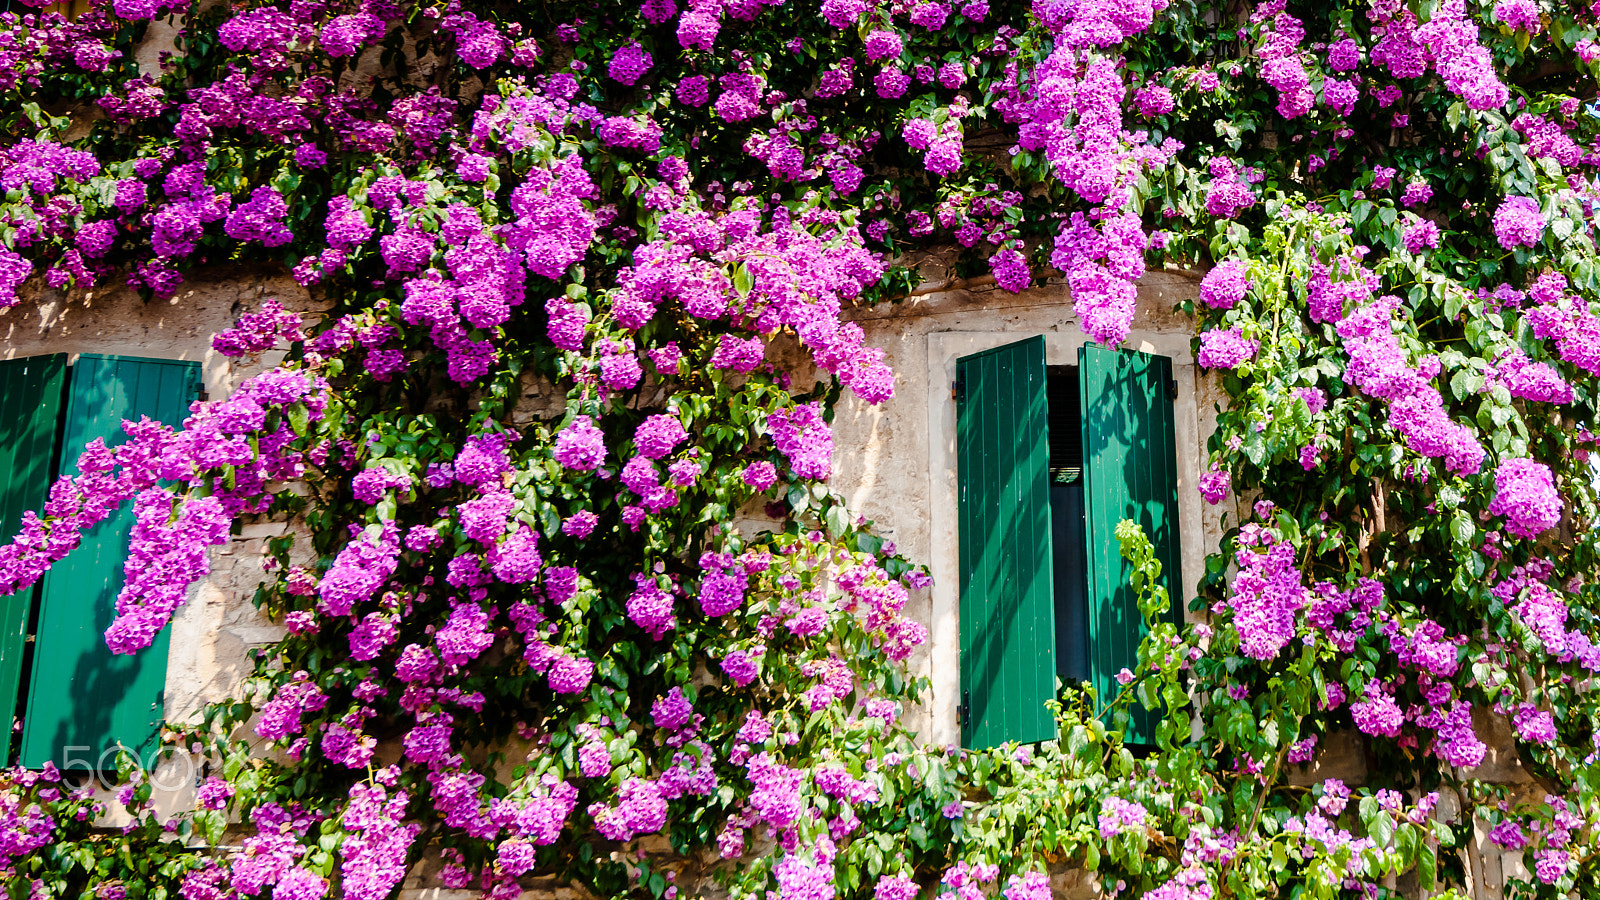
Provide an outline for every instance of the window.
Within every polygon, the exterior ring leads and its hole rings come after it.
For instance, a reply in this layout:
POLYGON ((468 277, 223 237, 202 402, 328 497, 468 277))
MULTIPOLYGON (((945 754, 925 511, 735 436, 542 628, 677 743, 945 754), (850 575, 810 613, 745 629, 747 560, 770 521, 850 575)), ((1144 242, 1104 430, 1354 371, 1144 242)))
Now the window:
MULTIPOLYGON (((102 640, 123 582, 123 560, 134 518, 128 505, 86 533, 80 547, 55 566, 31 590, 0 598, 0 723, 22 715, 20 742, 11 728, 0 729, 0 761, 38 768, 51 761, 61 768, 111 769, 119 745, 131 749, 146 763, 159 743, 169 635, 164 631, 148 649, 132 656, 113 655, 102 640)), ((180 425, 202 384, 197 363, 84 354, 70 367, 66 354, 0 361, 0 525, 6 540, 17 533, 24 510, 41 510, 56 476, 74 473, 80 448, 97 437, 114 447, 125 439, 121 421, 146 416, 169 425, 180 425)))
MULTIPOLYGON (((1037 337, 958 358, 956 362, 956 462, 958 489, 961 680, 960 729, 962 746, 985 747, 1008 741, 1031 742, 1055 737, 1055 722, 1044 704, 1055 696, 1055 679, 1089 681, 1103 700, 1116 694, 1118 670, 1134 666, 1143 629, 1114 530, 1123 517, 1137 520, 1158 549, 1170 595, 1178 599, 1177 475, 1171 361, 1165 357, 1086 345, 1077 350, 1077 366, 1046 369, 1044 337, 1037 337)), ((1131 743, 1148 742, 1154 735, 1154 716, 1138 709, 1124 737, 1131 743)))

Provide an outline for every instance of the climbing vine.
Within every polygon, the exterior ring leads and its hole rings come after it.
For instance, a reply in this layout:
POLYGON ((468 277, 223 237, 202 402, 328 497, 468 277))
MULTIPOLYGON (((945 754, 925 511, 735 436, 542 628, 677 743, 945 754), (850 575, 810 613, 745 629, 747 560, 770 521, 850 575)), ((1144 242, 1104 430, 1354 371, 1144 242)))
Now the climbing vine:
POLYGON ((327 311, 311 318, 269 301, 213 340, 219 354, 288 356, 175 428, 129 422, 126 442, 90 445, 0 556, 0 591, 24 591, 119 506, 137 515, 110 648, 138 654, 166 625, 237 525, 259 516, 304 526, 272 542, 258 606, 287 629, 229 701, 170 728, 168 749, 210 766, 193 810, 157 813, 147 775, 124 770, 119 831, 96 829, 104 805, 55 769, 0 774, 0 879, 13 897, 384 898, 408 876, 501 899, 550 874, 608 896, 673 897, 714 883, 734 895, 1046 898, 1059 871, 1092 870, 1107 893, 1156 898, 1390 896, 1406 878, 1436 894, 1480 885, 1476 832, 1524 860, 1519 897, 1583 895, 1597 884, 1595 492, 1590 468, 1600 356, 1595 228, 1597 9, 1540 0, 1368 2, 718 0, 523 4, 354 0, 190 5, 182 0, 109 0, 69 19, 51 8, 0 13, 0 305, 24 310, 54 292, 126 287, 165 300, 195 271, 224 264, 288 270, 327 311), (1197 359, 1227 394, 1198 490, 1241 511, 1199 585, 1176 585, 1197 624, 1164 624, 1159 562, 1138 529, 1119 531, 1151 631, 1116 698, 1063 688, 1059 740, 973 752, 922 745, 901 721, 923 690, 902 664, 928 634, 904 609, 930 577, 829 491, 835 408, 891 399, 896 379, 852 315, 914 291, 917 251, 957 247, 956 275, 1018 293, 1059 274, 1086 335, 1111 346, 1127 338, 1147 266, 1179 265, 1206 272, 1193 302, 1197 359), (1296 779, 1333 736, 1355 733, 1368 748, 1368 783, 1296 779), (1477 773, 1496 722, 1534 781, 1515 792, 1477 773), (1133 703, 1165 709, 1152 752, 1133 753, 1119 732, 1133 703))

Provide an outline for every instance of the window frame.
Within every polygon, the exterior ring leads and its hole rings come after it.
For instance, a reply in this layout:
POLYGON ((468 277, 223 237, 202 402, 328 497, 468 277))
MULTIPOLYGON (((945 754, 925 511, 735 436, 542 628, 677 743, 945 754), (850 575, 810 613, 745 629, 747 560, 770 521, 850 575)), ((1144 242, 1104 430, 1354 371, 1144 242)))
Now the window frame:
MULTIPOLYGON (((1069 323, 1054 330, 980 331, 934 331, 927 335, 927 396, 930 541, 929 566, 935 581, 931 589, 930 642, 924 672, 932 687, 925 701, 928 715, 926 737, 934 745, 953 746, 960 744, 961 666, 948 664, 960 654, 958 481, 956 451, 957 406, 953 390, 958 359, 1037 335, 1046 338, 1046 367, 1077 365, 1078 348, 1089 340, 1069 323)), ((1188 590, 1202 578, 1205 556, 1220 544, 1220 510, 1205 510, 1196 489, 1203 463, 1201 380, 1190 349, 1192 334, 1189 330, 1132 332, 1123 347, 1170 358, 1178 395, 1173 403, 1178 489, 1178 527, 1182 585, 1188 590)), ((1206 432, 1215 424, 1213 413, 1205 416, 1206 432)), ((1185 608, 1185 619, 1194 618, 1185 608)))

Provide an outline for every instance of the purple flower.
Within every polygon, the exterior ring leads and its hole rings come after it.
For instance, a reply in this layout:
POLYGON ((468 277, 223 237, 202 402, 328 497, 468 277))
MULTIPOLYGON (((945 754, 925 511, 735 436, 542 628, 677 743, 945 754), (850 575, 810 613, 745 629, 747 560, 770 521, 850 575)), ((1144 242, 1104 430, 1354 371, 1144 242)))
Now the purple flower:
POLYGON ((257 241, 267 247, 279 246, 293 240, 294 236, 284 223, 288 210, 286 202, 276 189, 266 184, 256 188, 249 200, 239 206, 227 216, 223 231, 229 236, 241 241, 257 241))
POLYGON ((1501 0, 1494 6, 1493 17, 1513 29, 1538 35, 1543 29, 1541 12, 1535 0, 1501 0))
POLYGON ((456 602, 447 618, 445 625, 434 634, 434 642, 439 651, 440 659, 447 665, 460 665, 474 660, 487 650, 494 640, 494 634, 490 629, 491 614, 475 602, 456 602))
POLYGON ((1564 504, 1554 484, 1552 472, 1548 466, 1527 458, 1511 458, 1501 462, 1496 471, 1495 481, 1496 493, 1488 508, 1490 515, 1506 516, 1506 531, 1525 538, 1534 538, 1559 524, 1564 504))
POLYGON ((1287 763, 1298 765, 1308 763, 1314 758, 1316 745, 1318 741, 1316 734, 1291 744, 1286 756, 1287 763))
POLYGON ((1322 783, 1322 792, 1317 801, 1318 808, 1329 816, 1337 817, 1344 811, 1350 797, 1350 790, 1341 779, 1328 779, 1322 783))
POLYGON ((1535 872, 1539 880, 1547 884, 1553 884, 1566 875, 1570 858, 1566 850, 1548 849, 1535 853, 1535 872))
POLYGON ((1310 594, 1302 582, 1295 546, 1279 539, 1273 533, 1252 524, 1241 530, 1235 557, 1239 571, 1232 585, 1227 603, 1234 613, 1234 625, 1240 637, 1240 652, 1256 660, 1271 660, 1294 638, 1298 612, 1310 603, 1310 594))
POLYGON ((318 585, 319 601, 318 608, 327 615, 338 617, 348 616, 354 606, 373 597, 395 570, 400 549, 398 528, 390 521, 375 536, 370 529, 344 546, 318 585))
MULTIPOLYGON (((678 23, 677 34, 681 48, 688 49, 711 50, 714 46, 716 38, 720 30, 720 20, 717 13, 721 7, 697 4, 681 16, 678 23)), ((701 106, 705 102, 702 94, 701 102, 688 104, 692 106, 701 106)))
POLYGON ((874 900, 915 900, 921 894, 921 889, 917 882, 904 875, 885 875, 880 877, 874 889, 874 900))
POLYGON ((1519 737, 1528 743, 1545 744, 1553 742, 1557 736, 1552 714, 1529 703, 1522 703, 1513 714, 1513 723, 1519 737))
POLYGON ((637 427, 634 437, 635 444, 641 456, 651 459, 660 459, 669 454, 689 436, 676 416, 668 414, 651 415, 637 427))
POLYGON ((538 548, 538 533, 523 524, 498 544, 491 547, 488 554, 491 572, 498 581, 509 584, 530 582, 538 576, 542 563, 538 548))
POLYGON ((557 435, 554 445, 553 455, 557 462, 566 468, 576 471, 592 471, 600 466, 606 455, 603 433, 595 426, 592 419, 586 415, 580 415, 557 435))
POLYGON ((720 667, 725 675, 738 686, 745 686, 752 682, 757 676, 759 670, 755 661, 747 654, 742 651, 735 651, 728 654, 720 663, 720 667))
POLYGON ((594 670, 594 662, 588 658, 563 654, 551 663, 547 676, 551 690, 557 693, 572 694, 582 693, 591 682, 594 670))
POLYGON ((620 841, 631 841, 638 835, 655 833, 667 824, 667 804, 655 782, 631 777, 620 788, 616 805, 611 808, 597 803, 588 809, 598 831, 608 839, 620 841))
POLYGON ((745 763, 752 789, 747 802, 750 810, 758 820, 776 829, 791 827, 804 812, 805 806, 800 790, 806 778, 806 771, 785 766, 770 754, 763 751, 745 763))
POLYGON ((704 76, 695 75, 684 78, 677 85, 676 92, 677 100, 685 105, 696 108, 704 106, 709 101, 709 80, 704 76))
POLYGON ((939 133, 937 127, 930 119, 920 118, 911 118, 902 127, 902 136, 908 145, 914 149, 926 149, 939 133))
POLYGON ((626 602, 626 612, 629 619, 657 640, 676 625, 672 595, 660 587, 653 576, 638 574, 633 577, 637 587, 626 602))
POLYGON ((1528 840, 1520 824, 1516 820, 1507 818, 1496 824, 1489 833, 1489 838, 1501 847, 1510 850, 1519 850, 1526 846, 1528 840))
POLYGON ((1408 252, 1419 255, 1424 249, 1431 249, 1439 247, 1441 236, 1439 228, 1432 221, 1419 219, 1408 224, 1403 231, 1403 243, 1408 252))
POLYGON ((1120 797, 1113 796, 1103 799, 1098 817, 1099 834, 1108 840, 1120 833, 1143 827, 1147 816, 1147 809, 1137 802, 1126 800, 1120 797))
POLYGON ((1168 114, 1175 108, 1175 101, 1171 90, 1164 86, 1156 84, 1151 84, 1140 89, 1135 98, 1135 102, 1141 115, 1150 118, 1168 114))
POLYGON ((1541 240, 1545 224, 1538 203, 1532 198, 1514 196, 1506 198, 1494 215, 1493 226, 1497 239, 1502 247, 1509 250, 1519 246, 1533 247, 1541 240))
POLYGON ((597 732, 592 732, 592 737, 579 748, 579 766, 582 776, 588 778, 604 778, 612 771, 612 763, 609 749, 605 743, 599 739, 597 732))
POLYGON ((1201 344, 1197 357, 1198 364, 1205 368, 1219 368, 1234 369, 1246 361, 1253 358, 1259 349, 1259 342, 1243 338, 1241 325, 1226 330, 1214 329, 1204 332, 1199 339, 1201 344))
POLYGON ((1200 477, 1198 489, 1209 504, 1215 505, 1221 502, 1228 494, 1231 489, 1231 472, 1222 468, 1219 463, 1215 463, 1200 477))
POLYGON ((1304 387, 1295 389, 1293 393, 1295 397, 1305 403, 1312 416, 1319 415, 1327 406, 1327 394, 1319 388, 1304 387))
POLYGON ((1031 271, 1025 257, 1015 249, 1008 247, 997 252, 991 256, 989 262, 997 286, 1011 293, 1018 293, 1031 287, 1031 271))
POLYGON ((741 477, 745 484, 757 492, 764 492, 769 489, 777 482, 778 474, 776 468, 771 462, 763 460, 752 463, 743 470, 741 477))
POLYGON ((689 722, 693 714, 693 707, 690 701, 684 697, 681 687, 674 687, 664 696, 656 700, 651 708, 652 721, 657 728, 667 731, 677 731, 689 722))
POLYGON ((1352 716, 1357 729, 1368 735, 1397 737, 1404 719, 1403 714, 1391 695, 1374 681, 1368 683, 1364 697, 1350 705, 1352 716))
POLYGON ((1332 44, 1328 48, 1327 57, 1330 70, 1337 72, 1345 72, 1355 70, 1360 64, 1360 50, 1357 44, 1350 38, 1346 37, 1332 44))
POLYGON ((711 571, 702 580, 699 593, 699 601, 703 612, 709 617, 719 617, 734 611, 742 605, 748 584, 748 574, 741 568, 725 571, 711 571))
POLYGON ((1011 875, 1001 893, 1004 900, 1051 900, 1053 893, 1048 874, 1038 871, 1030 871, 1023 875, 1011 875))
POLYGON ((1251 286, 1248 261, 1230 259, 1220 263, 1204 276, 1199 287, 1199 298, 1202 303, 1217 309, 1231 309, 1245 296, 1251 286))
POLYGON ((562 528, 563 534, 581 540, 587 538, 592 532, 598 521, 598 517, 594 512, 587 510, 582 510, 572 514, 563 521, 562 528))
POLYGON ((508 519, 517 506, 517 500, 513 495, 495 485, 491 485, 492 491, 457 505, 457 515, 463 535, 484 545, 492 545, 504 534, 508 519))
POLYGON ((619 48, 613 55, 608 65, 608 73, 611 78, 624 85, 631 86, 649 69, 653 61, 651 55, 636 41, 619 48))
POLYGON ((608 388, 619 391, 634 389, 642 379, 643 371, 636 355, 624 349, 606 353, 600 357, 601 382, 608 388))
POLYGON ((234 788, 222 779, 213 776, 209 778, 197 789, 197 801, 201 808, 209 810, 221 810, 225 808, 229 799, 234 796, 234 788))
POLYGON ((877 61, 898 57, 902 53, 903 46, 901 38, 897 32, 884 29, 878 29, 870 33, 865 40, 865 55, 868 60, 877 61))
POLYGON ((327 704, 327 697, 310 679, 309 672, 299 671, 292 675, 290 680, 279 686, 262 710, 255 726, 256 734, 270 741, 279 741, 302 731, 302 715, 320 710, 327 704))
POLYGON ((1320 451, 1316 445, 1313 443, 1302 446, 1299 451, 1298 458, 1303 470, 1310 471, 1318 466, 1320 451))
POLYGON ((328 888, 327 880, 303 868, 293 866, 277 880, 272 893, 274 900, 320 900, 326 895, 328 888))
POLYGON ((884 66, 874 78, 874 88, 879 97, 885 99, 898 99, 904 95, 910 83, 910 77, 893 64, 884 66))
POLYGON ((113 220, 101 220, 84 224, 74 237, 74 243, 85 257, 96 258, 103 256, 115 242, 117 235, 117 226, 113 220))
POLYGON ((364 661, 376 658, 382 650, 396 639, 398 632, 392 617, 382 613, 374 612, 369 614, 351 630, 348 640, 352 659, 364 661))
POLYGON ((1237 163, 1225 157, 1213 157, 1210 164, 1211 172, 1211 186, 1205 194, 1205 212, 1220 219, 1229 219, 1256 205, 1256 195, 1241 178, 1237 163))
POLYGON ((909 17, 910 22, 928 30, 937 32, 943 28, 950 13, 949 6, 936 0, 924 0, 912 7, 909 17))
POLYGON ((788 410, 778 409, 768 415, 767 426, 776 447, 788 459, 791 469, 798 479, 825 481, 831 475, 832 432, 830 426, 823 420, 820 404, 811 403, 788 410))
POLYGON ((384 34, 385 26, 383 20, 368 11, 354 14, 336 16, 324 25, 320 33, 321 47, 332 57, 344 57, 354 55, 366 44, 384 34))

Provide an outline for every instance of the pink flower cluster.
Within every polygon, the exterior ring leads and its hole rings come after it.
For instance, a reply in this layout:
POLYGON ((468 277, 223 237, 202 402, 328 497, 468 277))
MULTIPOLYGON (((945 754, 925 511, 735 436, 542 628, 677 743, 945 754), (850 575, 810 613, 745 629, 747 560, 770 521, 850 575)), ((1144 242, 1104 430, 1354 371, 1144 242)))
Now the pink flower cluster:
POLYGON ((1495 212, 1493 222, 1495 234, 1502 247, 1509 250, 1518 247, 1533 247, 1540 241, 1545 227, 1545 223, 1537 202, 1529 197, 1512 196, 1506 198, 1495 212))
POLYGON ((301 339, 300 316, 288 310, 277 299, 267 299, 257 311, 240 315, 236 326, 219 333, 212 338, 213 349, 226 356, 237 357, 256 355, 276 347, 280 342, 293 342, 301 339))
POLYGON ((1311 596, 1301 579, 1295 547, 1268 529, 1249 523, 1238 533, 1235 560, 1240 570, 1232 585, 1229 598, 1218 611, 1231 610, 1243 654, 1257 660, 1270 660, 1294 638, 1297 614, 1310 604, 1311 596))
POLYGON ((1216 309, 1231 309, 1244 298, 1251 286, 1248 262, 1230 258, 1218 264, 1203 277, 1199 289, 1199 299, 1203 304, 1216 309))
POLYGON ((1511 458, 1501 462, 1495 473, 1495 494, 1488 507, 1489 514, 1506 517, 1506 530, 1512 534, 1532 539, 1560 523, 1563 505, 1560 495, 1555 486, 1551 469, 1542 463, 1527 458, 1511 458))
POLYGON ((767 424, 775 446, 788 459, 791 469, 797 478, 824 481, 831 475, 831 456, 833 447, 832 430, 822 416, 821 406, 813 403, 797 406, 788 410, 776 410, 768 415, 767 424))
POLYGON ((1138 217, 1129 211, 1102 220, 1097 229, 1082 213, 1073 213, 1056 237, 1052 265, 1066 272, 1075 310, 1081 322, 1081 328, 1091 339, 1108 346, 1115 346, 1125 340, 1131 326, 1137 298, 1136 282, 1145 273, 1144 254, 1149 244, 1138 217))
POLYGON ((1444 408, 1443 398, 1431 382, 1441 369, 1437 356, 1424 357, 1415 367, 1409 365, 1392 326, 1392 317, 1400 306, 1400 298, 1390 295, 1360 307, 1338 322, 1336 329, 1350 358, 1343 376, 1346 382, 1367 395, 1388 401, 1388 422, 1401 434, 1409 448, 1428 457, 1443 457, 1448 468, 1459 474, 1473 474, 1480 470, 1485 452, 1471 427, 1454 422, 1444 408))
POLYGON ((1260 342, 1243 337, 1241 325, 1228 329, 1214 329, 1203 332, 1200 337, 1200 347, 1196 356, 1197 363, 1204 368, 1236 369, 1245 362, 1253 358, 1260 348, 1260 342))

